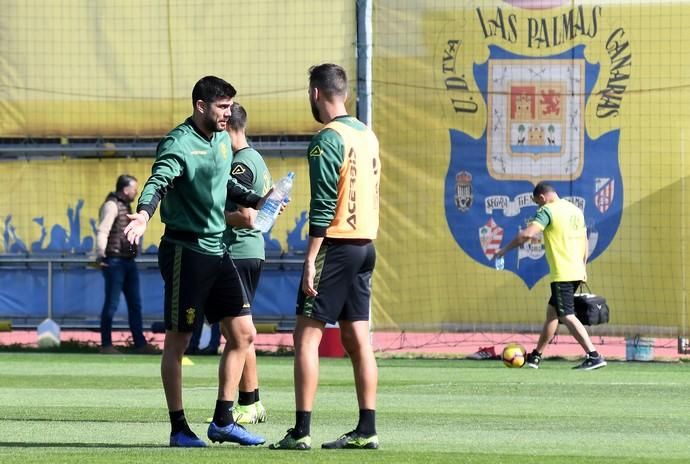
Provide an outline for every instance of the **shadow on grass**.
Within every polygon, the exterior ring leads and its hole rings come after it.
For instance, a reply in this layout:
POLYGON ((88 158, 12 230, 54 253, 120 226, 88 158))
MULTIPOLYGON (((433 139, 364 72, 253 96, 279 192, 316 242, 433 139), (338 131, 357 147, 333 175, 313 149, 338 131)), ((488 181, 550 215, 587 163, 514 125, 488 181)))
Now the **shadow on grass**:
POLYGON ((104 443, 72 443, 56 442, 52 443, 48 442, 4 442, 0 441, 0 448, 118 448, 122 449, 141 448, 169 448, 169 445, 141 444, 104 443))
MULTIPOLYGON (((97 342, 74 340, 76 339, 69 339, 61 342, 59 346, 55 347, 41 347, 29 344, 15 343, 5 345, 0 343, 0 353, 4 352, 15 353, 19 352, 36 353, 66 353, 89 354, 95 354, 99 353, 100 346, 97 342)), ((117 349, 123 354, 139 354, 132 342, 127 344, 117 346, 117 349)))
POLYGON ((104 419, 102 420, 90 418, 87 419, 83 418, 56 418, 38 417, 34 418, 18 417, 0 417, 3 422, 54 422, 58 423, 63 422, 90 423, 114 423, 137 424, 151 424, 151 421, 137 420, 131 420, 131 421, 116 419, 118 420, 108 420, 104 419))
POLYGON ((5 345, 0 344, 0 352, 23 352, 46 353, 98 353, 99 349, 99 345, 91 342, 83 342, 71 339, 70 340, 62 341, 60 346, 52 348, 43 348, 31 345, 16 343, 5 345))

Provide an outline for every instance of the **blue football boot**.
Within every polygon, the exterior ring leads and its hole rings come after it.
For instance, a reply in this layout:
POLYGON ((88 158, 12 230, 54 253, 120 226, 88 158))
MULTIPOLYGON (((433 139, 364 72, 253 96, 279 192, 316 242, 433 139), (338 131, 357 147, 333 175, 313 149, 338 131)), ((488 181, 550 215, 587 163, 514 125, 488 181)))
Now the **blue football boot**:
POLYGON ((232 423, 226 426, 222 427, 216 425, 215 422, 211 422, 208 429, 207 436, 213 442, 231 442, 246 446, 254 446, 263 444, 266 440, 262 437, 251 433, 241 425, 236 423, 232 423))
POLYGON ((183 431, 182 431, 170 436, 170 447, 196 448, 205 447, 208 445, 205 442, 192 433, 192 436, 188 435, 183 431))

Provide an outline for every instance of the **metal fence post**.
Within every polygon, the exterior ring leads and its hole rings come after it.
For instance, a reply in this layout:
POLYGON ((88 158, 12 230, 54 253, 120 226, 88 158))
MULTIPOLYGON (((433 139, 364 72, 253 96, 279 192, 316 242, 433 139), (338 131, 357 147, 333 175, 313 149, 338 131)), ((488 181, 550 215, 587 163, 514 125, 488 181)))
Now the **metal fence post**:
POLYGON ((53 312, 53 305, 52 284, 53 264, 52 260, 48 260, 47 265, 48 275, 47 280, 48 278, 47 287, 48 296, 47 303, 47 318, 52 320, 53 312))

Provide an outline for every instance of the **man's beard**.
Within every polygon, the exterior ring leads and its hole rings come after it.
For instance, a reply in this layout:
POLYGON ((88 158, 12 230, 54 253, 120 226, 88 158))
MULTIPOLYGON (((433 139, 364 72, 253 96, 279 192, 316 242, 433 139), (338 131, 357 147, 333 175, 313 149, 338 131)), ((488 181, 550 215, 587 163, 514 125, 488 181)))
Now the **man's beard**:
POLYGON ((320 117, 318 107, 317 107, 315 102, 310 98, 310 102, 311 110, 313 116, 316 121, 323 124, 323 122, 320 117))
POLYGON ((223 129, 218 127, 218 123, 213 117, 211 114, 207 114, 203 121, 204 127, 205 125, 204 129, 209 132, 219 132, 223 130, 225 129, 223 129))

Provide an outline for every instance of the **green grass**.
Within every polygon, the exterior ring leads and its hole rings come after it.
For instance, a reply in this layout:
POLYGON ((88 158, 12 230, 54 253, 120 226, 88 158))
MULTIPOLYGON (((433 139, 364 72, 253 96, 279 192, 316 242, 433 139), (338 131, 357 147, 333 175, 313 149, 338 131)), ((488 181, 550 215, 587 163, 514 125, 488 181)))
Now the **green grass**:
MULTIPOLYGON (((159 374, 158 356, 107 356, 84 354, 0 353, 0 463, 173 463, 284 462, 403 463, 408 462, 487 463, 690 463, 690 365, 681 363, 610 363, 606 369, 590 372, 572 371, 573 362, 545 360, 542 369, 506 369, 500 362, 422 359, 381 359, 377 423, 382 448, 377 451, 330 451, 315 449, 306 453, 217 445, 199 451, 167 448, 169 429, 159 374)), ((320 386, 313 415, 312 436, 315 446, 355 427, 357 410, 349 361, 326 359, 322 361, 320 386)), ((278 440, 293 423, 292 357, 259 357, 262 400, 270 413, 268 423, 249 427, 272 442, 278 440)), ((199 436, 205 436, 205 418, 211 415, 216 393, 217 358, 194 357, 195 365, 184 368, 186 414, 199 436)))

